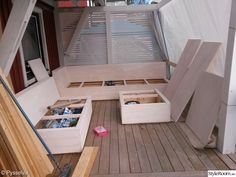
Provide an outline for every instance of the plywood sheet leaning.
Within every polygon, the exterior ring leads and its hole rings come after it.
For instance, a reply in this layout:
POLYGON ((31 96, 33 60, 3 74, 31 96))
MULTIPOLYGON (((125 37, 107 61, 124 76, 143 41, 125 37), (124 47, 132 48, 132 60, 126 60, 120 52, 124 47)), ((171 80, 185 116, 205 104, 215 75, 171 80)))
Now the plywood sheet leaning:
POLYGON ((185 73, 187 72, 188 68, 200 46, 201 42, 201 40, 197 39, 189 39, 181 55, 178 63, 167 86, 167 87, 163 93, 169 100, 171 100, 179 84, 183 78, 185 73))
POLYGON ((205 72, 201 75, 201 76, 198 82, 197 86, 191 105, 186 121, 186 123, 198 138, 205 147, 210 141, 210 139, 212 132, 217 120, 220 108, 220 94, 221 94, 223 78, 219 76, 205 72))
MULTIPOLYGON (((46 176, 52 173, 53 167, 49 159, 46 154, 46 152, 44 148, 21 113, 13 101, 4 88, 2 84, 0 84, 0 132, 1 136, 5 143, 9 152, 14 160, 15 164, 17 168, 27 173, 26 176, 46 176)), ((11 162, 10 161, 6 161, 0 162, 4 164, 11 162)))
POLYGON ((48 72, 47 72, 45 67, 42 62, 42 59, 38 58, 39 59, 36 59, 28 61, 29 64, 38 82, 39 81, 44 80, 44 79, 49 78, 48 72))
POLYGON ((221 44, 222 43, 214 42, 203 42, 201 46, 195 56, 192 62, 179 85, 176 91, 171 100, 171 116, 174 121, 178 121, 185 107, 193 94, 195 89, 196 89, 197 82, 202 72, 206 70, 210 63, 216 55, 217 52, 221 44))

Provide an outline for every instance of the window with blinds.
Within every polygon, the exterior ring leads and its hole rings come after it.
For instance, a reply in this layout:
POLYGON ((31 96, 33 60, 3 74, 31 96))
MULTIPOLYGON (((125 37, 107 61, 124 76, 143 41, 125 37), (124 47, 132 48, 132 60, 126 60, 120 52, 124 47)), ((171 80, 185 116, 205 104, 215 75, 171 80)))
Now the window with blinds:
POLYGON ((161 58, 159 52, 160 52, 151 24, 152 19, 151 12, 144 12, 140 13, 117 13, 111 14, 111 21, 112 43, 112 59, 113 63, 136 63, 143 62, 160 61, 161 58))
POLYGON ((162 61, 161 50, 157 42, 157 38, 155 34, 153 18, 153 11, 133 12, 106 11, 93 9, 81 12, 65 12, 61 19, 63 43, 65 54, 65 65, 81 65, 123 63, 134 63, 158 61, 162 61))

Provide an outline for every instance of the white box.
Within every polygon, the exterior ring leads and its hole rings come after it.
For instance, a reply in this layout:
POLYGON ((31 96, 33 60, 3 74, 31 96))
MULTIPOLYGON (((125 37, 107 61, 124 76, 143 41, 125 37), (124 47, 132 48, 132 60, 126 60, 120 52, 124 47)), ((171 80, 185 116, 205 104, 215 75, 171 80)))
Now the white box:
POLYGON ((122 124, 129 124, 148 123, 169 122, 171 121, 170 114, 170 103, 166 97, 160 92, 156 89, 157 90, 137 91, 125 91, 119 92, 120 101, 121 113, 122 124), (125 104, 129 101, 137 101, 141 103, 139 104, 125 104))

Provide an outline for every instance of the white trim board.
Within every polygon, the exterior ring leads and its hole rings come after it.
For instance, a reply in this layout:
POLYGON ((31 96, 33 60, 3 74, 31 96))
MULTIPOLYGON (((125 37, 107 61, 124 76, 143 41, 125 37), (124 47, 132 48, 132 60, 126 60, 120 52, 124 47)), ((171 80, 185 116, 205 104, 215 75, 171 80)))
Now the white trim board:
POLYGON ((217 147, 219 148, 222 153, 235 153, 236 137, 236 131, 235 127, 236 121, 235 117, 236 111, 236 99, 235 101, 236 95, 235 79, 236 59, 236 34, 235 36, 236 30, 236 20, 235 16, 236 12, 236 0, 232 1, 231 14, 230 24, 228 36, 227 52, 226 57, 224 80, 221 104, 221 109, 219 123, 219 139, 217 147))
POLYGON ((12 65, 16 54, 21 42, 24 33, 28 23, 30 17, 33 11, 36 1, 37 0, 27 0, 23 1, 14 1, 12 9, 6 26, 0 42, 0 56, 1 60, 0 61, 0 65, 5 75, 9 75, 10 69, 12 65))

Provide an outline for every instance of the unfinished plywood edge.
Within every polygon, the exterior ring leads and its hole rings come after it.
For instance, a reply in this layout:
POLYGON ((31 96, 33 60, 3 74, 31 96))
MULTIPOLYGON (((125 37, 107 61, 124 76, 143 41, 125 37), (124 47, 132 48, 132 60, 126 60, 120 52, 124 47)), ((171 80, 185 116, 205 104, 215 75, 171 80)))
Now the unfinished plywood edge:
POLYGON ((85 147, 79 160, 72 175, 72 177, 89 177, 90 173, 91 170, 99 149, 98 147, 85 147))

